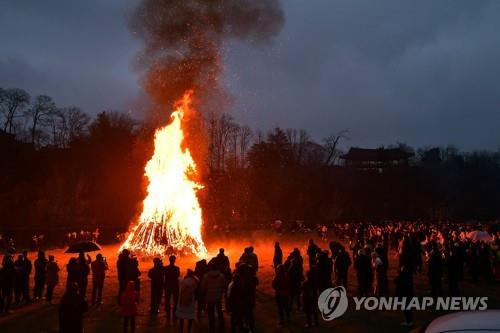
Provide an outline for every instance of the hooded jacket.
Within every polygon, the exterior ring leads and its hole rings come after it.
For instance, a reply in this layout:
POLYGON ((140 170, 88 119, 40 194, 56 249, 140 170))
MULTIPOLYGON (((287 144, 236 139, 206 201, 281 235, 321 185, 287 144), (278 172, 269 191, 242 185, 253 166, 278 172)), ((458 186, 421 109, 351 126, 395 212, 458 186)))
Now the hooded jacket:
POLYGON ((202 282, 202 290, 205 295, 205 299, 207 303, 214 303, 221 302, 225 287, 225 279, 222 273, 218 270, 214 269, 207 272, 204 276, 202 282))

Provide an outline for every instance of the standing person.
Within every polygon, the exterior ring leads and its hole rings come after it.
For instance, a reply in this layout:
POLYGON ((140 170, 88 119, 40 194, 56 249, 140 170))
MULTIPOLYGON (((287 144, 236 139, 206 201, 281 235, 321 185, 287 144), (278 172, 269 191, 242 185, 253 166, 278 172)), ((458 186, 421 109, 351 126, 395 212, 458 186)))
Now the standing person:
POLYGON ((428 274, 429 282, 431 286, 431 293, 432 297, 438 297, 442 295, 442 283, 443 265, 443 261, 442 256, 438 249, 436 244, 432 244, 428 257, 428 274))
POLYGON ((127 274, 130 258, 130 251, 126 249, 125 249, 119 254, 117 262, 117 275, 119 283, 118 298, 118 302, 119 302, 121 298, 121 294, 125 289, 127 281, 127 274))
POLYGON ((84 252, 80 252, 77 260, 77 264, 76 268, 78 273, 77 277, 77 281, 79 289, 79 293, 85 300, 86 298, 86 294, 88 283, 88 275, 90 274, 90 270, 89 266, 91 262, 90 256, 88 254, 86 259, 84 252))
POLYGON ((335 266, 334 264, 336 275, 336 284, 339 286, 343 286, 347 291, 348 283, 348 271, 349 267, 352 263, 351 259, 348 253, 343 246, 339 250, 338 254, 335 260, 335 266))
POLYGON ((230 282, 232 278, 232 274, 230 266, 230 262, 229 258, 226 254, 225 256, 225 252, 224 248, 220 248, 219 251, 218 255, 214 258, 211 260, 214 261, 217 268, 223 275, 225 280, 224 293, 224 297, 226 304, 227 302, 227 289, 230 282))
POLYGON ((311 269, 310 271, 317 272, 316 278, 317 282, 316 285, 320 293, 321 292, 328 288, 332 287, 332 280, 331 276, 333 272, 333 264, 329 256, 327 251, 323 251, 318 254, 318 260, 316 269, 311 269))
POLYGON ((46 302, 50 304, 52 304, 53 292, 55 288, 59 281, 59 273, 60 269, 53 255, 50 255, 49 258, 46 268, 46 282, 47 286, 46 293, 46 302))
POLYGON ((327 241, 328 239, 327 235, 328 229, 329 228, 325 225, 322 225, 320 231, 321 229, 321 237, 323 241, 327 241))
POLYGON ((131 256, 129 262, 128 270, 127 273, 128 279, 134 281, 135 285, 135 289, 139 295, 140 293, 140 277, 141 273, 139 269, 139 264, 138 260, 136 256, 131 256))
MULTIPOLYGON (((395 278, 396 290, 396 297, 405 297, 408 299, 414 296, 413 281, 413 266, 406 266, 401 266, 399 275, 395 278)), ((404 310, 403 312, 405 317, 405 321, 400 324, 406 326, 413 326, 413 312, 410 310, 404 310)))
POLYGON ((279 317, 279 326, 284 325, 285 321, 289 323, 290 317, 289 299, 290 289, 290 283, 289 279, 288 274, 284 265, 281 264, 276 267, 276 275, 272 282, 272 286, 275 291, 275 296, 278 309, 279 317))
POLYGON ((372 265, 372 269, 375 275, 375 281, 373 291, 374 296, 384 296, 386 292, 386 288, 387 280, 385 273, 386 273, 383 262, 379 255, 375 252, 372 252, 371 255, 372 265))
POLYGON ((130 324, 130 331, 133 333, 135 332, 135 319, 138 313, 138 307, 139 295, 136 290, 135 281, 131 280, 127 282, 125 290, 122 292, 120 302, 122 309, 122 314, 124 318, 123 331, 125 333, 127 333, 129 324, 130 324))
POLYGON ((192 324, 195 317, 195 300, 196 292, 198 285, 199 281, 195 276, 192 270, 188 269, 187 274, 184 278, 180 283, 179 294, 179 301, 175 312, 175 316, 180 319, 179 326, 179 331, 183 333, 184 325, 184 320, 187 320, 187 329, 188 333, 190 333, 192 329, 192 324))
POLYGON ((283 253, 279 242, 275 242, 274 249, 273 263, 273 267, 276 269, 277 267, 283 263, 283 253))
POLYGON ((454 246, 449 252, 448 257, 446 261, 448 282, 449 289, 451 296, 460 296, 459 284, 459 280, 460 262, 458 252, 458 247, 454 246))
POLYGON ((78 284, 78 267, 76 258, 72 257, 66 266, 67 276, 66 285, 66 289, 72 283, 78 284))
MULTIPOLYGON (((207 263, 205 259, 203 259, 197 262, 196 261, 195 269, 194 273, 198 280, 198 281, 202 281, 205 274, 206 274, 207 268, 207 263)), ((197 309, 197 318, 200 319, 202 314, 202 312, 205 306, 204 296, 201 290, 201 288, 198 288, 196 293, 197 309)))
POLYGON ((309 242, 307 253, 309 261, 309 268, 310 268, 316 265, 317 254, 318 255, 320 251, 320 248, 315 244, 313 239, 310 239, 309 242))
POLYGON ((76 283, 72 282, 68 285, 65 293, 61 299, 59 307, 59 333, 83 333, 83 314, 88 311, 88 305, 81 295, 78 294, 78 287, 76 283))
POLYGON ((150 305, 150 313, 154 315, 158 314, 164 287, 164 269, 163 264, 160 258, 153 258, 153 268, 149 269, 148 276, 151 280, 150 305))
POLYGON ((356 270, 358 283, 358 293, 360 297, 365 296, 370 296, 371 292, 372 292, 373 274, 370 257, 367 253, 369 253, 369 248, 365 248, 361 250, 360 249, 354 263, 354 266, 356 270))
POLYGON ((35 300, 39 300, 42 297, 45 285, 46 272, 46 268, 48 261, 45 255, 45 251, 38 251, 38 258, 34 261, 35 272, 34 281, 35 279, 34 288, 34 296, 35 300))
POLYGON ((225 251, 224 248, 220 248, 219 251, 217 255, 213 260, 215 264, 217 269, 223 274, 225 275, 228 270, 230 271, 230 264, 229 257, 225 255, 225 251))
POLYGON ((255 270, 249 265, 242 264, 238 268, 242 277, 243 283, 243 292, 241 300, 243 311, 243 321, 247 324, 249 332, 254 332, 255 320, 254 314, 256 301, 256 289, 259 283, 255 270))
POLYGON ((297 304, 297 310, 300 311, 301 307, 300 296, 301 286, 303 279, 303 260, 301 255, 299 249, 295 248, 287 259, 285 263, 285 267, 288 267, 288 272, 290 280, 290 289, 289 308, 291 312, 293 309, 293 304, 295 300, 297 304))
POLYGON ((245 291, 245 287, 241 275, 237 269, 228 288, 228 301, 227 306, 229 311, 231 315, 231 332, 235 333, 243 330, 243 325, 244 309, 245 305, 242 301, 245 291))
POLYGON ((169 264, 164 269, 165 305, 166 315, 167 319, 170 318, 171 312, 170 302, 173 298, 173 309, 172 313, 175 320, 176 309, 179 295, 179 283, 180 271, 179 267, 175 265, 176 258, 173 254, 169 258, 169 264))
POLYGON ((248 249, 248 265, 250 265, 256 273, 258 272, 259 264, 258 257, 254 252, 254 247, 252 246, 251 245, 248 249))
POLYGON ((224 327, 224 321, 222 309, 222 298, 225 288, 225 279, 223 274, 218 270, 214 261, 211 261, 208 265, 208 271, 201 282, 201 288, 204 295, 207 306, 208 319, 209 323, 209 332, 215 332, 215 310, 217 311, 219 326, 222 331, 224 327))
POLYGON ((17 307, 18 305, 19 307, 22 294, 23 294, 24 282, 25 268, 24 257, 22 254, 18 256, 18 258, 14 263, 15 276, 14 285, 14 291, 15 303, 17 307))
POLYGON ((24 262, 24 266, 22 282, 23 288, 22 286, 23 302, 26 304, 30 304, 32 301, 30 295, 30 276, 32 269, 32 264, 28 256, 28 251, 23 251, 24 262))
POLYGON ((314 279, 314 274, 313 270, 309 270, 306 281, 304 282, 302 286, 303 304, 303 308, 306 315, 306 327, 309 328, 313 326, 318 326, 318 310, 317 306, 318 298, 317 290, 314 279))
POLYGON ((96 257, 96 259, 91 263, 92 279, 92 305, 102 305, 102 294, 106 272, 108 270, 108 266, 106 261, 100 252, 96 257))
POLYGON ((248 247, 243 249, 245 250, 241 256, 240 255, 239 262, 242 263, 249 265, 250 264, 249 262, 250 248, 248 247))
POLYGON ((0 291, 1 295, 0 300, 0 313, 12 313, 10 308, 12 301, 15 275, 14 264, 11 254, 5 254, 3 258, 2 264, 2 268, 0 270, 0 291))
POLYGON ((402 240, 401 243, 399 251, 399 267, 406 266, 406 269, 410 269, 413 272, 415 272, 416 262, 416 255, 417 253, 413 246, 413 244, 410 239, 409 236, 405 235, 402 240))

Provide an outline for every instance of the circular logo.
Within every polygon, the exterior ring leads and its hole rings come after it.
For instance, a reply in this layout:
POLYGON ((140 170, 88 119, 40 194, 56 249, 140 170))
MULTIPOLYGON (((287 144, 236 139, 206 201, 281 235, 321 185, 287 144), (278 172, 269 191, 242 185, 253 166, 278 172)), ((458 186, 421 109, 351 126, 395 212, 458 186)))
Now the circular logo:
POLYGON ((325 321, 330 321, 341 316, 346 312, 348 305, 348 299, 346 291, 343 286, 339 286, 334 288, 329 288, 323 291, 320 295, 318 299, 318 306, 322 316, 325 321))

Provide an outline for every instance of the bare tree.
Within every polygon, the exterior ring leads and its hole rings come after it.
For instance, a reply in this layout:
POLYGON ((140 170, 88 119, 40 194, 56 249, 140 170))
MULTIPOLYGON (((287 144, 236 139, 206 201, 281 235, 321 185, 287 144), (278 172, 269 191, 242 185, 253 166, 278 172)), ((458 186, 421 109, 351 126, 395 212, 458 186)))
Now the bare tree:
POLYGON ((240 126, 232 121, 231 126, 227 127, 228 133, 228 153, 230 157, 230 160, 233 166, 236 167, 239 165, 239 155, 238 151, 239 145, 240 126))
POLYGON ((216 155, 215 148, 215 141, 217 129, 217 118, 215 114, 216 113, 211 112, 209 113, 208 113, 205 120, 207 124, 209 138, 208 155, 209 153, 208 162, 209 166, 208 164, 210 170, 213 170, 215 166, 216 155))
POLYGON ((327 157, 325 163, 326 165, 330 165, 334 164, 339 154, 338 146, 341 140, 347 140, 349 139, 348 135, 349 131, 347 128, 335 134, 333 134, 324 139, 324 147, 327 153, 327 157))
POLYGON ((14 88, 10 89, 0 89, 0 110, 4 119, 3 130, 11 134, 14 126, 14 120, 17 116, 18 112, 23 111, 24 108, 29 104, 30 98, 29 94, 25 90, 21 89, 14 88))
POLYGON ((87 130, 87 127, 91 120, 90 116, 77 107, 68 107, 62 109, 65 119, 67 129, 68 133, 68 143, 79 137, 83 136, 87 130))
POLYGON ((239 138, 240 160, 240 164, 243 168, 246 164, 247 158, 247 154, 251 141, 253 134, 251 130, 248 126, 244 125, 246 126, 240 126, 239 131, 239 138))
POLYGON ((239 127, 233 120, 231 116, 223 113, 220 117, 214 114, 210 114, 208 121, 209 134, 211 142, 210 145, 211 162, 210 162, 212 169, 220 170, 224 169, 227 155, 234 153, 234 149, 237 145, 234 141, 234 136, 237 132, 239 127))
POLYGON ((298 130, 296 129, 287 129, 286 134, 291 146, 292 151, 295 162, 300 165, 303 161, 305 151, 307 148, 308 144, 312 141, 310 136, 306 131, 302 129, 298 130))
POLYGON ((40 142, 40 138, 39 127, 45 126, 49 122, 51 117, 55 115, 57 108, 51 97, 44 95, 40 95, 36 97, 36 98, 31 108, 28 109, 26 115, 31 121, 31 142, 34 144, 40 142))
POLYGON ((77 107, 64 107, 66 108, 56 109, 52 116, 47 119, 50 127, 52 137, 51 141, 54 146, 62 147, 64 148, 69 146, 69 144, 77 138, 83 136, 88 129, 88 125, 91 119, 87 114, 77 107))
POLYGON ((64 123, 64 116, 60 109, 56 109, 52 115, 46 120, 49 128, 50 126, 50 141, 52 145, 58 147, 62 147, 64 139, 65 132, 61 125, 64 123))

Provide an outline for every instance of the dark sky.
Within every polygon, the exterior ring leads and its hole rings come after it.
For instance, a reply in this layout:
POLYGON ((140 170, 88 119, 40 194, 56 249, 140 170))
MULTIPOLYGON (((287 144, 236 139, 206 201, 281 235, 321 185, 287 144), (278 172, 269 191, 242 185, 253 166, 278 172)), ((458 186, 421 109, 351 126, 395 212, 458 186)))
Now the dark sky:
MULTIPOLYGON (((238 120, 255 128, 266 130, 276 125, 305 129, 316 139, 349 127, 351 139, 346 144, 373 147, 401 142, 416 146, 454 144, 463 150, 500 148, 500 1, 434 1, 384 1, 282 0, 286 21, 281 32, 270 44, 256 47, 228 41, 224 46, 226 62, 224 80, 233 97, 228 111, 238 120)), ((131 64, 140 47, 127 28, 126 19, 134 5, 135 0, 38 1, 14 1, 0 0, 0 87, 21 87, 33 94, 44 93, 53 96, 59 106, 78 105, 91 115, 103 109, 118 109, 140 115, 141 90, 131 64)))

